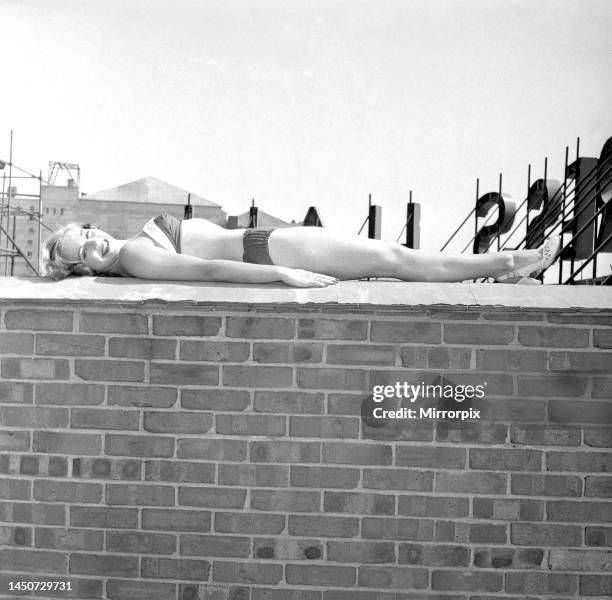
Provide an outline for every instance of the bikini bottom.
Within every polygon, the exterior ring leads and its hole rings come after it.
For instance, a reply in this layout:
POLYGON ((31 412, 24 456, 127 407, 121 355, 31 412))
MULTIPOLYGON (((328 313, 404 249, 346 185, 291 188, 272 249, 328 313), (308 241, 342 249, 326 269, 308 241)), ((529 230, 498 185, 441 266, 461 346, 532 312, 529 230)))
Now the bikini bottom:
POLYGON ((269 265, 273 265, 269 252, 269 239, 270 235, 274 229, 258 229, 245 229, 243 236, 243 262, 269 265))

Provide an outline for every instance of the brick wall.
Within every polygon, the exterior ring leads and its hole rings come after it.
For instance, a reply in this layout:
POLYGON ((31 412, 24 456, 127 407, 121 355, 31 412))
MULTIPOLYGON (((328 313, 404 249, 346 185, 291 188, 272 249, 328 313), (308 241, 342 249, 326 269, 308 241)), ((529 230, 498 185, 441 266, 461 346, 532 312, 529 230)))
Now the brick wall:
POLYGON ((458 600, 604 598, 612 594, 611 555, 612 332, 610 311, 526 310, 504 307, 406 308, 361 305, 195 306, 167 303, 38 303, 5 300, 0 306, 0 597, 57 598, 58 594, 8 592, 9 581, 69 581, 73 589, 59 597, 160 600, 458 600), (462 404, 481 411, 481 420, 372 420, 371 387, 409 380, 416 383, 486 384, 486 397, 462 404))

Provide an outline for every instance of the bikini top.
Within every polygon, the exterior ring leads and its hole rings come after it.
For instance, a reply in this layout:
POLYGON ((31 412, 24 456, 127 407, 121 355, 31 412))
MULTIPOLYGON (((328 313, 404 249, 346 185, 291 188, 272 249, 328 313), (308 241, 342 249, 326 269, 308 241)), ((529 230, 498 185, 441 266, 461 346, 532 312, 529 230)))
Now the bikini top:
POLYGON ((149 220, 144 226, 142 231, 165 249, 174 253, 181 253, 181 223, 182 221, 171 215, 163 214, 149 220))

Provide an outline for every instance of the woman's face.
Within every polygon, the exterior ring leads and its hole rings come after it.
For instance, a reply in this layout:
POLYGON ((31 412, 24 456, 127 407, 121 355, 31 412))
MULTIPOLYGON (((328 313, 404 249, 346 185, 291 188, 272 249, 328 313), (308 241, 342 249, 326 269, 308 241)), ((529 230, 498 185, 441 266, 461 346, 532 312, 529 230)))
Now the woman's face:
POLYGON ((98 272, 104 272, 109 270, 117 260, 120 248, 115 239, 110 234, 98 229, 72 228, 67 231, 61 239, 60 248, 60 254, 63 260, 70 263, 80 263, 98 272))

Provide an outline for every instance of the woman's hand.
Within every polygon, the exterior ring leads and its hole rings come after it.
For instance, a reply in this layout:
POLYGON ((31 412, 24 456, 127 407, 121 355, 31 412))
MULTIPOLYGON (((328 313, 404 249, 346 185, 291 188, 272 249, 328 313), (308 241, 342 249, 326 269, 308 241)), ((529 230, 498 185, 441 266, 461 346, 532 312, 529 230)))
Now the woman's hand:
POLYGON ((288 285, 296 287, 323 287, 335 284, 338 280, 336 278, 322 274, 300 269, 281 267, 281 281, 288 285))

